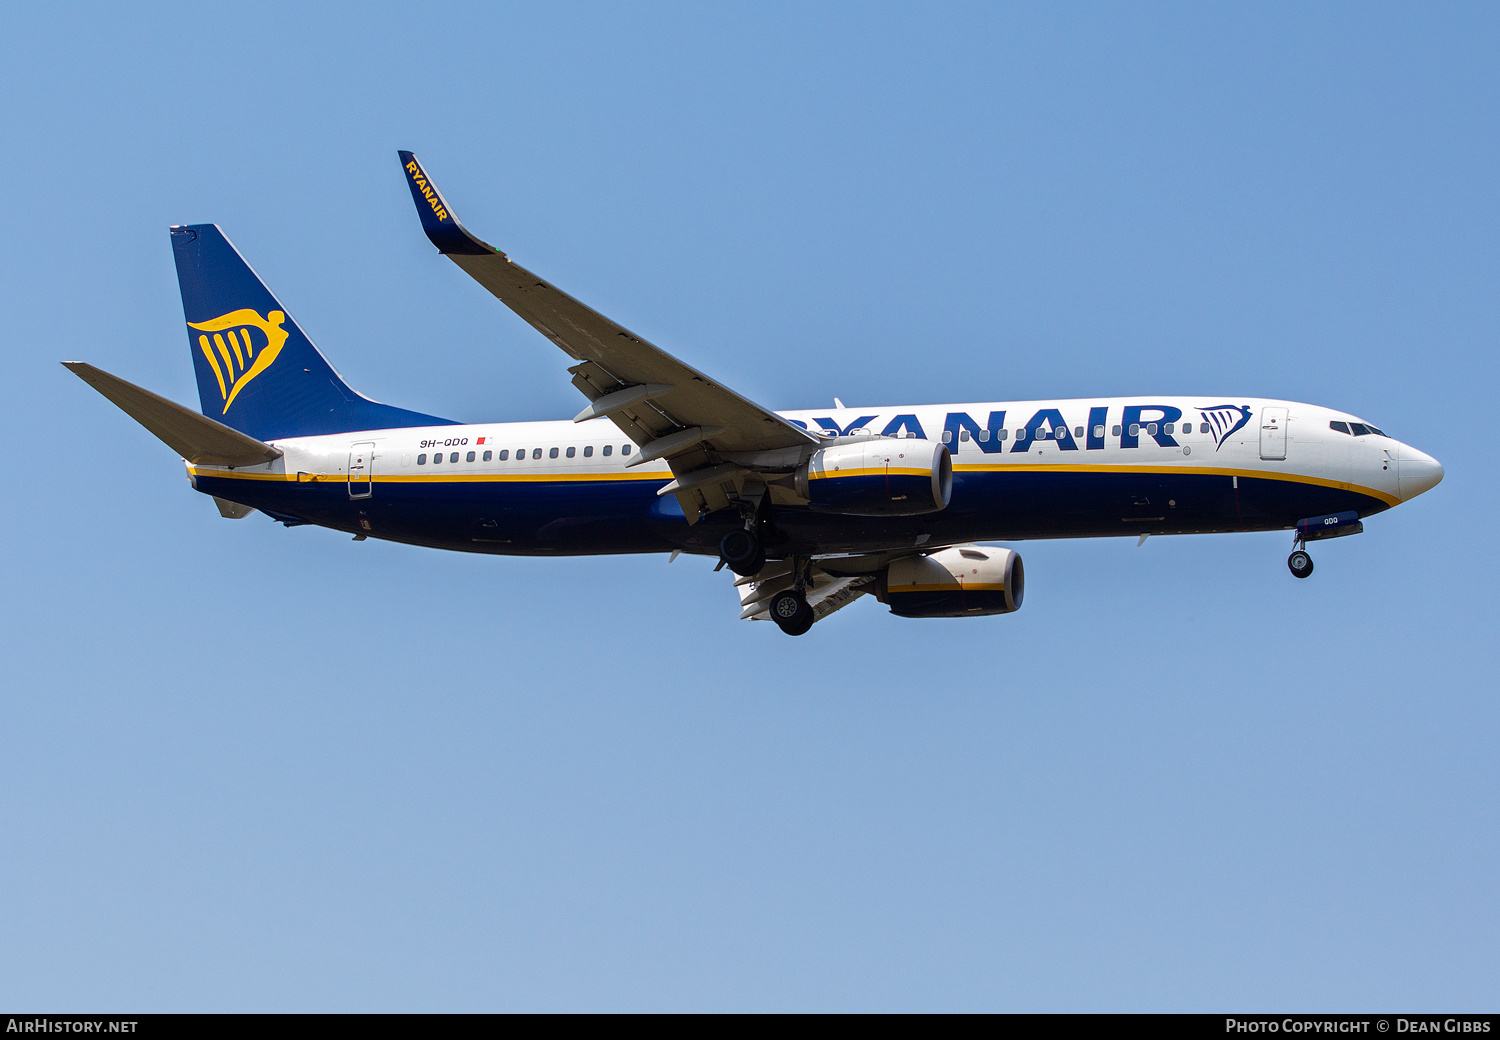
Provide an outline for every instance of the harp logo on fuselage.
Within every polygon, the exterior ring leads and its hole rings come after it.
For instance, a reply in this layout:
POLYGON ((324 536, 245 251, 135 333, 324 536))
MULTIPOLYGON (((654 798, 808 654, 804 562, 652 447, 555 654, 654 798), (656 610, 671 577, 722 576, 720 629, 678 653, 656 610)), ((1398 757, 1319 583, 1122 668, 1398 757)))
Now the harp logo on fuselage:
POLYGON ((1244 427, 1248 423, 1253 411, 1247 406, 1226 405, 1198 406, 1204 421, 1210 426, 1210 433, 1215 439, 1217 451, 1230 436, 1244 427))
POLYGON ((284 312, 272 309, 263 317, 253 309, 243 308, 200 323, 188 322, 189 327, 199 331, 197 343, 215 376, 224 404, 222 415, 226 414, 241 390, 266 370, 277 358, 290 334, 282 327, 286 319, 284 312))

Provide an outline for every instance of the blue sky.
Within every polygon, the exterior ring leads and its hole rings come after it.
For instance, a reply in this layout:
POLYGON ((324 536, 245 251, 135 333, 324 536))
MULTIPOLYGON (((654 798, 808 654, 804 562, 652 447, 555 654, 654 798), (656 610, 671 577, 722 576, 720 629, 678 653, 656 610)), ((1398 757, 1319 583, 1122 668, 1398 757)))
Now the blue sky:
POLYGON ((1500 16, 1490 5, 786 5, 166 6, 46 5, 9 13, 0 76, 11 188, 0 216, 0 409, 11 475, 0 552, 0 1005, 25 1008, 137 1010, 866 1009, 1494 1009, 1500 976, 1500 789, 1495 628, 1497 467, 1486 439, 1497 381, 1500 16), (1443 461, 1440 488, 1318 551, 1315 577, 1291 579, 1284 534, 1021 543, 1029 580, 1024 611, 990 620, 905 621, 864 600, 796 641, 738 616, 729 582, 704 559, 479 559, 216 515, 166 449, 56 364, 82 358, 181 401, 196 402, 166 226, 219 222, 350 383, 380 400, 465 420, 562 418, 580 407, 562 354, 434 253, 420 233, 394 154, 415 149, 470 227, 552 281, 752 398, 775 407, 1178 392, 1290 398, 1351 410, 1443 461))

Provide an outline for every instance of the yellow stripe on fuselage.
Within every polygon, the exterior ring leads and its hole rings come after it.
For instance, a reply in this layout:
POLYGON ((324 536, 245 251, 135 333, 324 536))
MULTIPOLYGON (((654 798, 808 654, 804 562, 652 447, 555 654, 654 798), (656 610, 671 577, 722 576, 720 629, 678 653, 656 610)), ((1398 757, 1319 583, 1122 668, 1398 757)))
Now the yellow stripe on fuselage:
MULTIPOLYGON (((1301 483, 1355 492, 1378 500, 1389 506, 1398 505, 1401 500, 1385 492, 1360 485, 1301 474, 1209 467, 1165 466, 1094 466, 1078 464, 1001 463, 954 465, 955 472, 1034 473, 1146 474, 1159 476, 1182 475, 1207 475, 1301 483)), ((512 473, 468 473, 447 471, 422 474, 374 474, 371 479, 376 483, 583 483, 625 481, 663 481, 672 479, 671 472, 512 473)), ((346 473, 266 473, 193 466, 188 466, 191 474, 231 479, 292 482, 346 482, 346 473)), ((841 471, 824 475, 808 474, 813 479, 886 474, 885 469, 841 471)), ((890 470, 892 474, 923 476, 929 473, 927 469, 913 470, 890 470)))
MULTIPOLYGON (((562 474, 526 474, 444 473, 397 475, 377 473, 365 478, 376 483, 477 483, 500 482, 553 482, 667 481, 673 478, 670 472, 562 474)), ((231 479, 311 483, 316 482, 344 482, 349 479, 346 473, 313 473, 305 471, 282 473, 250 472, 189 465, 189 472, 196 476, 207 476, 231 479)))

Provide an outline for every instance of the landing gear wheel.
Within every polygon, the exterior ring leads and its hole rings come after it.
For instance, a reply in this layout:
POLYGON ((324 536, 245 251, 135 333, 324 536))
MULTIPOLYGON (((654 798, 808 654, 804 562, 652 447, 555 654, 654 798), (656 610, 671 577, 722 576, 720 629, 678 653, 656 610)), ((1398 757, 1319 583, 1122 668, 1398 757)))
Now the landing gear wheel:
POLYGON ((1287 563, 1292 574, 1298 578, 1307 578, 1312 574, 1314 567, 1313 561, 1308 553, 1299 549, 1292 552, 1288 558, 1287 563))
POLYGON ((770 616, 787 635, 803 635, 811 628, 814 621, 814 614, 803 593, 794 589, 777 594, 771 601, 770 616))
POLYGON ((722 538, 720 548, 721 558, 732 571, 741 576, 751 576, 758 573, 765 565, 766 559, 765 552, 758 537, 751 531, 743 529, 736 529, 729 532, 722 538))

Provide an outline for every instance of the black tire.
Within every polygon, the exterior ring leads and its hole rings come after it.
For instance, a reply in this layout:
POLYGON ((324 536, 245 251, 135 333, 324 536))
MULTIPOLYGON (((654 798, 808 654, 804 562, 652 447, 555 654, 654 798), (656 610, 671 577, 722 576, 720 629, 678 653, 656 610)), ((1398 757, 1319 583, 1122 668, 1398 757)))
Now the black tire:
POLYGON ((810 630, 814 621, 814 614, 804 595, 796 590, 787 590, 773 597, 770 607, 770 616, 786 634, 795 636, 804 634, 810 630))
POLYGON ((1291 553, 1287 561, 1289 569, 1295 577, 1305 579, 1313 573, 1314 565, 1312 559, 1308 553, 1300 549, 1291 553))
POLYGON ((766 561, 765 553, 758 538, 753 532, 743 529, 735 529, 725 534, 721 540, 720 551, 721 558, 732 571, 741 576, 751 576, 763 569, 766 561))

